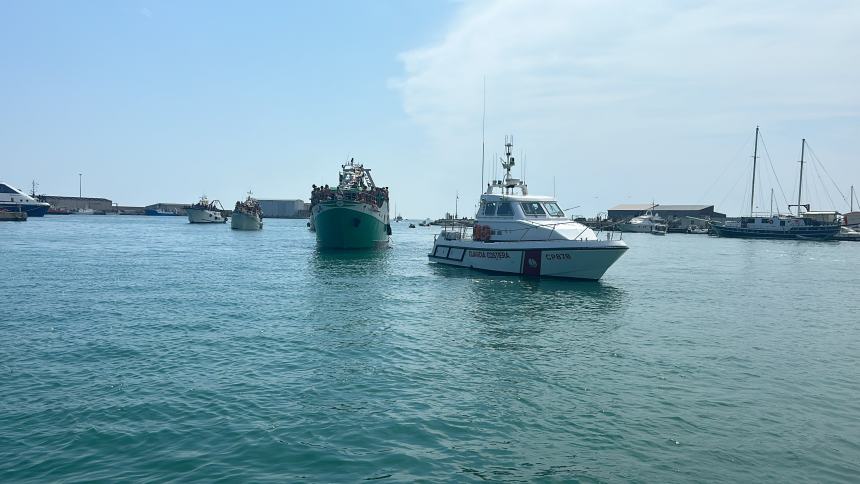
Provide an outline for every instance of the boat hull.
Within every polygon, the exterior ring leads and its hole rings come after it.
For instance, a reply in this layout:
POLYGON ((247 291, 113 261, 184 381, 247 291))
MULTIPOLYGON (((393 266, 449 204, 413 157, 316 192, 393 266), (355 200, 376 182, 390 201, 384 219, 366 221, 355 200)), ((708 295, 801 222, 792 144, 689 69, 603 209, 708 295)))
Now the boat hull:
POLYGON ((0 210, 3 210, 13 212, 26 212, 28 217, 42 217, 50 210, 50 204, 46 203, 4 203, 0 203, 0 210))
POLYGON ((766 230, 744 227, 733 227, 715 224, 711 226, 719 237, 737 238, 772 239, 789 239, 802 240, 806 239, 821 240, 826 240, 834 238, 839 232, 840 226, 834 225, 793 227, 785 230, 766 230))
POLYGON ((384 213, 367 204, 341 201, 339 202, 324 202, 313 207, 312 214, 312 226, 316 235, 318 247, 326 249, 366 249, 387 247, 389 243, 389 226, 384 222, 387 218, 384 213))
POLYGON ((207 210, 191 208, 187 208, 187 213, 188 219, 190 223, 225 223, 226 220, 219 211, 207 210))
POLYGON ((159 211, 161 210, 151 209, 145 209, 145 215, 150 216, 179 216, 180 214, 175 212, 159 211))
POLYGON ((623 241, 571 241, 561 244, 556 241, 536 242, 484 242, 437 239, 432 253, 427 255, 431 262, 498 273, 515 274, 526 276, 592 280, 599 280, 611 266, 624 254, 628 247, 623 241))
POLYGON ((241 212, 234 211, 231 217, 231 228, 237 230, 261 230, 263 225, 262 221, 258 216, 241 212))

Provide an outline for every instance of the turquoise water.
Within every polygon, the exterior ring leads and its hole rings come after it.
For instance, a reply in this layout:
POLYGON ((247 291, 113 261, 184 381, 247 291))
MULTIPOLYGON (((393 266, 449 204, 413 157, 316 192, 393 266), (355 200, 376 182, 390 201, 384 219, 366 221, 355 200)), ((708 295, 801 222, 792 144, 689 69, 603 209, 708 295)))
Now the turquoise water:
POLYGON ((20 482, 59 480, 139 480, 354 481, 379 478, 388 481, 572 480, 620 482, 857 481, 860 468, 860 244, 719 239, 693 235, 625 235, 631 248, 599 283, 519 279, 427 264, 433 231, 395 223, 392 249, 376 253, 318 254, 303 221, 267 220, 262 232, 236 232, 223 225, 201 227, 173 217, 51 216, 0 225, 0 288, 4 297, 0 318, 0 480, 20 482))

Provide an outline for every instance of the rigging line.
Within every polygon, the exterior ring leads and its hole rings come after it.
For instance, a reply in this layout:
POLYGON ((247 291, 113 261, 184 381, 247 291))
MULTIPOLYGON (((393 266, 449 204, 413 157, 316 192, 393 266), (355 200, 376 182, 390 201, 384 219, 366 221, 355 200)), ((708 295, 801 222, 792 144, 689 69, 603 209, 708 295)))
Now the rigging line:
POLYGON ((769 164, 776 180, 781 193, 787 206, 789 204, 788 200, 782 187, 779 179, 777 175, 773 166, 772 160, 767 149, 764 138, 761 134, 759 136, 761 140, 764 150, 769 162, 769 164))
POLYGON ((806 146, 814 161, 816 161, 821 167, 844 201, 848 204, 848 201, 844 194, 841 191, 833 178, 826 169, 826 168, 814 152, 808 142, 807 142, 806 146))
MULTIPOLYGON (((745 170, 741 171, 729 190, 720 202, 718 206, 722 206, 725 201, 733 192, 738 183, 741 179, 745 179, 745 170)), ((744 197, 741 199, 743 204, 745 203, 746 193, 746 188, 744 192, 744 197)))
POLYGON ((739 153, 748 147, 751 137, 747 137, 745 142, 730 159, 731 161, 725 165, 722 171, 703 194, 703 199, 705 199, 709 193, 715 186, 720 179, 725 175, 729 168, 735 166, 739 158, 739 153))
POLYGON ((820 171, 814 162, 812 165, 823 190, 825 194, 829 200, 833 209, 835 209, 836 205, 831 197, 824 181, 820 175, 820 171))

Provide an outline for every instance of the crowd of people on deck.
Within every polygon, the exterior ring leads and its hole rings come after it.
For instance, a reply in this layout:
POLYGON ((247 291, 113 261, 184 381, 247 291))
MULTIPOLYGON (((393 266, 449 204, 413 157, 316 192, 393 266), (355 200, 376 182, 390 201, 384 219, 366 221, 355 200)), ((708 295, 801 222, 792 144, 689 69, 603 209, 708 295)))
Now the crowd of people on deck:
POLYGON ((241 201, 237 201, 233 212, 240 212, 245 213, 251 215, 255 215, 262 218, 262 211, 260 203, 255 199, 249 197, 246 201, 242 202, 241 201))
POLYGON ((319 186, 313 185, 311 197, 311 205, 313 206, 321 202, 332 200, 341 200, 354 201, 369 204, 376 207, 381 207, 383 203, 389 201, 389 192, 388 187, 376 187, 368 188, 364 186, 359 186, 353 189, 342 190, 336 187, 331 189, 329 185, 319 186))

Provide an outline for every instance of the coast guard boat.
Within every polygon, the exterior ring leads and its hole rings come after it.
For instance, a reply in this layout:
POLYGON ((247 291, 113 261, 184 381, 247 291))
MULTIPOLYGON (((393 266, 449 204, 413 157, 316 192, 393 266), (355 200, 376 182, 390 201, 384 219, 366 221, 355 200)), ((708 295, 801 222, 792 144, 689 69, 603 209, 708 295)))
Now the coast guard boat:
POLYGON ((511 177, 511 169, 515 163, 512 153, 512 139, 505 138, 506 156, 500 161, 506 173, 503 180, 493 180, 482 195, 474 227, 446 227, 435 237, 433 251, 427 256, 431 262, 492 272, 579 279, 598 280, 628 248, 627 244, 610 233, 600 239, 590 227, 568 219, 552 197, 529 195, 527 185, 521 180, 511 177))
POLYGON ((223 207, 218 200, 209 201, 204 194, 199 201, 186 209, 187 215, 190 223, 226 223, 226 219, 223 215, 223 207))
POLYGON ((21 212, 26 212, 29 217, 41 217, 45 215, 50 208, 50 204, 42 202, 18 189, 6 183, 0 183, 0 211, 21 212))

